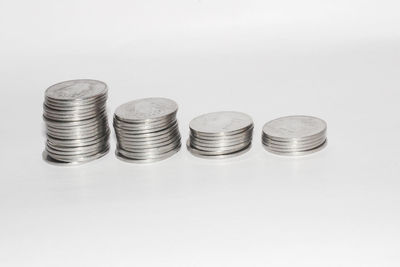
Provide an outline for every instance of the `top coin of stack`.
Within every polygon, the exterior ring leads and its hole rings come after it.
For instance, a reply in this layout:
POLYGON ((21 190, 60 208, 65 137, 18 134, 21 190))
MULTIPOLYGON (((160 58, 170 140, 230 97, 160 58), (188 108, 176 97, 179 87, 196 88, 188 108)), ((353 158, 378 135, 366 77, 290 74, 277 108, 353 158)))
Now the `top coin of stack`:
POLYGON ((100 157, 107 153, 109 149, 109 130, 106 111, 106 104, 108 87, 105 83, 94 80, 73 80, 56 84, 48 88, 45 93, 44 110, 43 116, 46 124, 46 129, 47 139, 44 157, 49 163, 60 164, 74 164, 86 162, 100 157))
POLYGON ((231 111, 224 111, 205 114, 195 118, 190 123, 190 136, 186 146, 193 155, 206 158, 225 158, 235 156, 245 152, 251 147, 253 128, 253 122, 250 116, 243 113, 231 111))
POLYGON ((289 117, 284 117, 273 120, 265 124, 263 128, 262 138, 262 142, 266 150, 275 154, 291 156, 297 156, 306 155, 320 150, 326 146, 327 142, 327 126, 326 122, 318 118, 307 116, 287 116, 289 117))
POLYGON ((129 102, 122 105, 117 108, 114 115, 114 127, 118 144, 117 145, 116 155, 119 159, 130 162, 141 163, 153 162, 168 158, 177 152, 181 146, 181 138, 176 117, 178 109, 178 105, 172 100, 164 98, 146 98, 129 102))

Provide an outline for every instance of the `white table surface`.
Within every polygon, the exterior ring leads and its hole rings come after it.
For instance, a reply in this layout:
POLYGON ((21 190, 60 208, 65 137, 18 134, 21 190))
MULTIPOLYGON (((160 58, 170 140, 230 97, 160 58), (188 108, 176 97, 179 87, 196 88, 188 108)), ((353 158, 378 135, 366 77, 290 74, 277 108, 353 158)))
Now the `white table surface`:
POLYGON ((1 112, 0 137, 0 266, 302 266, 400 266, 400 32, 399 5, 394 1, 339 1, 328 4, 307 0, 301 5, 294 1, 278 3, 257 1, 172 1, 168 4, 160 1, 24 1, 16 2, 6 0, 0 4, 0 40, 2 44, 0 55, 1 112), (149 96, 162 96, 174 99, 180 106, 178 114, 183 141, 187 140, 189 120, 200 114, 220 110, 236 110, 250 114, 255 122, 254 144, 250 152, 240 157, 222 161, 206 160, 193 157, 184 147, 172 158, 156 164, 138 165, 121 162, 114 157, 115 137, 111 137, 112 151, 102 159, 77 167, 54 167, 41 159, 45 141, 42 108, 44 89, 57 82, 77 78, 91 78, 105 81, 110 86, 108 103, 110 122, 115 108, 126 101, 149 96), (329 144, 326 149, 308 157, 284 158, 267 153, 261 146, 261 129, 264 123, 278 116, 304 114, 317 116, 327 120, 329 144))

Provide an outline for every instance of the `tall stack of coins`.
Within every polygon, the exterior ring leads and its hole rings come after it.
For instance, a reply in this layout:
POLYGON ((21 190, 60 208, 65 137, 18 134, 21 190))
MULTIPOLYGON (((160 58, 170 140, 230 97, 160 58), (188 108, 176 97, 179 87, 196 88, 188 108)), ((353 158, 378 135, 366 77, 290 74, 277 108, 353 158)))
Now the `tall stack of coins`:
POLYGON ((109 130, 106 111, 106 104, 108 88, 106 84, 100 81, 92 80, 73 80, 56 84, 48 88, 45 93, 44 110, 43 116, 46 126, 47 141, 44 153, 44 158, 50 163, 65 165, 83 163, 100 157, 106 154, 109 149, 109 130))
POLYGON ((326 146, 327 142, 327 126, 326 122, 318 118, 307 116, 287 116, 289 117, 284 117, 273 120, 265 124, 263 128, 262 138, 262 142, 266 150, 276 154, 290 156, 298 156, 310 154, 320 150, 326 146))
POLYGON ((251 146, 253 130, 253 122, 250 116, 243 113, 230 111, 224 111, 205 114, 195 118, 190 123, 190 136, 187 145, 188 150, 195 156, 207 158, 225 158, 239 155, 249 150, 251 146))
POLYGON ((162 98, 147 98, 129 102, 122 105, 117 108, 114 115, 114 127, 118 144, 117 143, 116 155, 119 159, 130 162, 141 163, 153 162, 165 159, 178 152, 181 146, 181 138, 176 117, 178 106, 173 100, 162 98))

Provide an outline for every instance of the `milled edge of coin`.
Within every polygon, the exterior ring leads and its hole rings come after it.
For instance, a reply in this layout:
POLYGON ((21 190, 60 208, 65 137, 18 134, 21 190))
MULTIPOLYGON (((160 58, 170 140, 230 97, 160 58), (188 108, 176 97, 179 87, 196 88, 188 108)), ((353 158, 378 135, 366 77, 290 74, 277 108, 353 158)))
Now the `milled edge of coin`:
POLYGON ((82 161, 66 162, 59 161, 50 157, 47 152, 48 151, 43 151, 42 156, 44 161, 51 165, 58 166, 66 166, 64 167, 73 166, 77 166, 82 165, 95 160, 101 158, 107 154, 109 152, 110 148, 108 145, 108 148, 93 156, 89 158, 82 161))
POLYGON ((193 141, 189 141, 191 148, 197 149, 201 151, 213 153, 226 153, 226 152, 230 153, 230 151, 234 152, 235 151, 240 150, 245 146, 246 146, 253 141, 251 140, 247 140, 242 142, 230 145, 220 146, 222 145, 214 146, 207 146, 193 143, 193 141))
POLYGON ((106 150, 110 145, 109 143, 105 143, 103 144, 98 146, 98 149, 86 150, 82 150, 77 153, 70 153, 72 154, 64 153, 59 153, 59 152, 55 150, 51 150, 46 146, 45 150, 51 158, 52 158, 59 161, 68 162, 79 161, 83 161, 87 158, 89 158, 97 154, 102 151, 106 150))
POLYGON ((308 151, 318 147, 324 143, 325 141, 326 143, 326 139, 325 139, 321 141, 312 146, 295 148, 286 148, 276 147, 264 144, 263 145, 264 147, 268 147, 270 149, 268 150, 275 151, 281 153, 289 153, 287 154, 294 153, 308 151))
POLYGON ((118 149, 115 150, 115 156, 120 160, 127 163, 144 164, 148 164, 160 162, 168 159, 172 157, 180 151, 181 147, 181 144, 174 149, 168 152, 157 158, 143 159, 135 159, 124 157, 123 155, 119 154, 118 149))
POLYGON ((323 139, 327 137, 325 136, 327 135, 323 134, 319 136, 315 136, 314 138, 306 140, 299 140, 285 141, 281 141, 269 138, 263 135, 262 137, 262 141, 271 143, 283 146, 291 146, 306 145, 314 142, 317 140, 323 139))
POLYGON ((132 158, 145 157, 149 157, 158 156, 168 152, 169 151, 174 149, 175 147, 180 146, 181 142, 180 138, 173 140, 168 144, 166 145, 153 148, 139 149, 129 149, 129 147, 122 147, 119 145, 117 145, 117 149, 122 151, 124 153, 119 153, 127 157, 132 158))
POLYGON ((265 150, 273 154, 284 157, 299 157, 308 156, 313 154, 322 150, 326 147, 328 143, 328 139, 326 139, 324 143, 323 143, 319 146, 309 150, 297 152, 291 152, 289 153, 285 152, 281 152, 273 150, 268 147, 264 145, 265 150))
POLYGON ((117 147, 123 148, 124 149, 128 151, 135 150, 142 150, 153 149, 159 147, 163 147, 168 145, 172 143, 180 142, 181 141, 181 137, 180 134, 177 135, 171 138, 169 138, 165 141, 159 142, 157 143, 145 142, 141 144, 134 143, 136 144, 128 143, 129 144, 120 141, 118 142, 117 147))
POLYGON ((306 143, 304 144, 288 145, 279 144, 264 140, 261 142, 265 145, 272 148, 272 149, 285 151, 286 150, 290 151, 290 150, 294 151, 299 150, 304 150, 308 148, 311 148, 316 147, 323 143, 326 139, 326 135, 322 137, 317 139, 312 142, 306 143))
POLYGON ((170 124, 165 126, 159 127, 150 128, 142 130, 133 130, 119 127, 114 125, 114 130, 120 134, 122 133, 123 134, 133 136, 139 136, 143 134, 154 134, 163 132, 169 129, 176 128, 178 128, 178 122, 176 119, 174 122, 170 124))
POLYGON ((250 150, 252 146, 252 142, 246 147, 245 147, 241 150, 237 151, 233 153, 218 155, 205 155, 200 152, 199 154, 199 150, 195 149, 190 146, 189 139, 186 144, 187 150, 194 156, 199 158, 208 159, 226 159, 240 156, 246 153, 250 150))

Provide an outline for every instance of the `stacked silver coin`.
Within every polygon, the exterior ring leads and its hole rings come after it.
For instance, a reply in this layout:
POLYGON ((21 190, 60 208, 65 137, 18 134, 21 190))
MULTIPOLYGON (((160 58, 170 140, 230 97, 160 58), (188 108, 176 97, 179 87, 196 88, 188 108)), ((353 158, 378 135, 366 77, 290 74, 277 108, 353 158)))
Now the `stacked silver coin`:
POLYGON ((224 111, 205 114, 195 118, 190 123, 190 136, 187 145, 188 150, 195 156, 207 158, 225 158, 239 155, 249 150, 251 146, 253 131, 253 122, 250 116, 243 113, 230 111, 224 111))
POLYGON ((94 80, 73 80, 56 84, 48 88, 45 93, 44 110, 43 116, 46 126, 47 141, 45 150, 43 156, 48 162, 56 164, 76 164, 86 162, 100 157, 106 154, 109 149, 109 129, 106 111, 106 105, 108 88, 106 84, 102 82, 94 80))
POLYGON ((287 116, 289 117, 284 117, 273 120, 265 124, 263 128, 262 138, 262 142, 266 150, 276 154, 290 156, 298 156, 310 154, 320 150, 326 146, 327 142, 327 126, 326 122, 318 118, 307 116, 287 116))
POLYGON ((117 108, 114 115, 114 125, 117 141, 116 155, 119 159, 130 162, 141 163, 153 162, 165 159, 178 152, 181 146, 181 138, 176 117, 178 106, 175 102, 169 99, 161 98, 147 98, 129 102, 122 105, 117 108))

